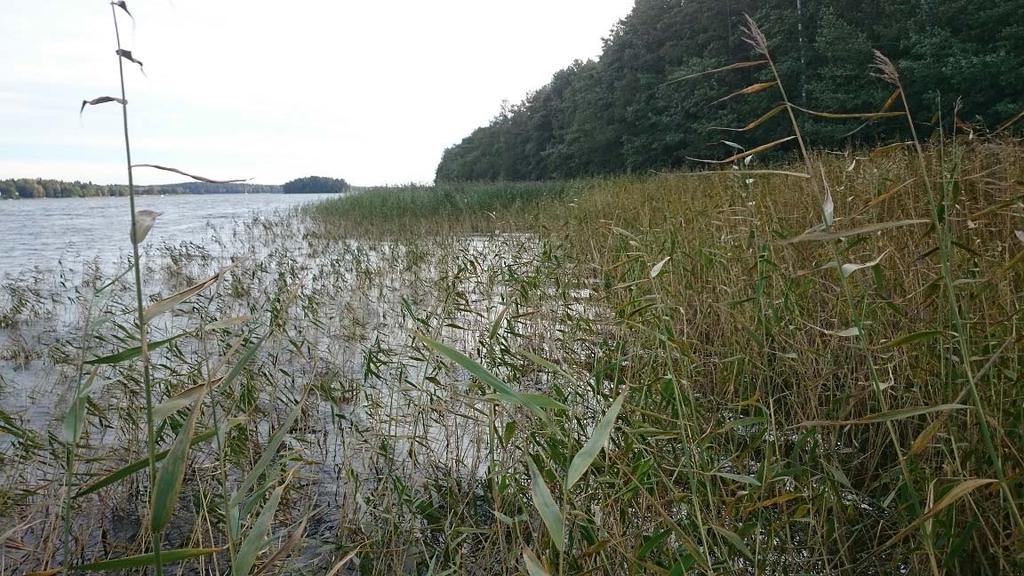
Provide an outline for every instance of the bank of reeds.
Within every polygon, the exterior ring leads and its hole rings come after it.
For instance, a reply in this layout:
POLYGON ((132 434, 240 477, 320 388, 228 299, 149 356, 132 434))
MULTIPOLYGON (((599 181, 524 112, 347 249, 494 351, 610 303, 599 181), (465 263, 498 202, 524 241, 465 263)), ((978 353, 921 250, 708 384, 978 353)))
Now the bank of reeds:
MULTIPOLYGON (((566 552, 547 537, 522 537, 523 544, 560 573, 974 573, 1011 574, 1021 570, 1021 451, 1024 391, 1019 383, 1022 228, 1023 152, 1012 142, 968 142, 950 139, 924 148, 925 173, 912 145, 840 155, 812 153, 832 199, 830 227, 822 226, 822 192, 811 180, 770 174, 666 175, 584 182, 577 197, 538 202, 538 219, 525 228, 545 240, 545 250, 558 254, 560 278, 593 292, 589 303, 609 316, 587 336, 566 331, 557 372, 572 372, 601 406, 628 394, 607 452, 579 490, 554 490, 566 525, 566 552)), ((514 449, 542 456, 552 487, 560 484, 591 424, 559 422, 575 433, 552 433, 543 418, 529 418, 514 449)), ((537 365, 515 350, 504 350, 484 364, 499 372, 514 364, 503 380, 516 389, 527 386, 537 365)), ((321 213, 328 225, 359 231, 363 218, 346 215, 346 198, 321 213)), ((548 392, 570 404, 557 389, 548 392)))
POLYGON ((449 183, 433 186, 405 186, 372 188, 348 195, 338 202, 325 202, 310 209, 330 228, 322 228, 320 232, 337 237, 356 235, 364 237, 377 236, 374 231, 380 229, 379 237, 393 237, 399 229, 404 236, 413 237, 422 234, 435 234, 440 231, 456 233, 490 233, 520 230, 539 217, 539 203, 543 200, 561 200, 570 198, 579 187, 570 181, 543 182, 449 183))
MULTIPOLYGON (((1024 570, 1021 345, 1024 251, 1024 151, 1018 143, 955 132, 871 150, 832 154, 801 141, 799 113, 780 90, 780 118, 790 117, 792 138, 753 149, 800 143, 799 160, 762 170, 746 150, 726 160, 721 174, 680 173, 541 184, 468 184, 369 191, 331 201, 278 221, 255 220, 236 233, 249 248, 233 260, 169 248, 169 262, 141 269, 160 290, 142 304, 143 324, 152 319, 152 415, 145 412, 136 294, 124 280, 101 274, 75 288, 76 332, 47 352, 68 382, 85 366, 53 423, 41 429, 2 411, 0 514, 13 520, 0 539, 2 559, 16 570, 144 570, 154 564, 153 535, 168 543, 162 562, 186 573, 395 574, 1017 574, 1024 570), (180 482, 157 511, 144 473, 151 460, 177 462, 180 482), (154 450, 147 445, 146 422, 154 424, 154 450), (74 435, 58 434, 67 413, 74 435)), ((31 326, 57 300, 8 288, 2 330, 31 326)), ((852 115, 859 121, 913 122, 899 104, 898 72, 879 58, 880 72, 897 92, 878 111, 852 115)), ((767 43, 751 21, 746 35, 771 75, 767 43)), ((13 354, 31 364, 46 355, 29 350, 13 354)), ((783 88, 774 75, 752 92, 783 88)))
MULTIPOLYGON (((553 365, 512 348, 486 358, 504 379, 490 385, 505 402, 535 412, 546 408, 506 396, 533 380, 523 377, 537 367, 570 379, 589 391, 585 400, 552 385, 550 418, 534 414, 515 449, 534 480, 528 491, 537 505, 533 538, 516 534, 524 548, 522 561, 531 573, 968 573, 1013 574, 1022 570, 1022 435, 1024 390, 1019 382, 1024 151, 1013 139, 984 139, 960 122, 955 131, 869 150, 840 153, 816 152, 801 137, 798 114, 915 124, 911 112, 899 106, 903 89, 896 68, 879 54, 878 71, 896 90, 879 112, 848 114, 816 113, 790 105, 777 75, 750 92, 778 89, 793 127, 793 136, 730 156, 722 173, 683 173, 577 182, 572 197, 537 198, 513 228, 538 234, 546 254, 558 254, 560 279, 591 292, 590 305, 608 314, 586 337, 567 330, 561 358, 553 365), (580 489, 565 480, 599 410, 583 421, 564 421, 575 402, 608 406, 626 397, 602 462, 580 489), (790 141, 799 144, 801 163, 759 171, 750 158, 790 141)), ((418 234, 445 236, 476 204, 474 194, 464 195, 460 219, 441 222, 428 210, 365 226, 365 214, 389 214, 383 205, 413 193, 422 207, 442 200, 451 190, 443 187, 342 199, 314 208, 325 229, 401 238, 413 221, 418 234)), ((751 21, 746 38, 771 70, 767 42, 751 21)), ((474 361, 432 346, 435 352, 473 372, 474 361)), ((494 375, 477 365, 479 381, 490 382, 494 375)))

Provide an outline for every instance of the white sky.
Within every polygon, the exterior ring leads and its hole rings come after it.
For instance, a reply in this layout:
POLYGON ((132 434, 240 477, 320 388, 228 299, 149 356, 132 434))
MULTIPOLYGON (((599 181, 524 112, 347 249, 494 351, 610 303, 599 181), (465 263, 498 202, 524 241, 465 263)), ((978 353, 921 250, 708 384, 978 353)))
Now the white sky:
MULTIPOLYGON (((631 9, 633 0, 435 0, 309 0, 302 2, 255 0, 127 0, 137 23, 122 17, 122 44, 145 63, 146 76, 126 68, 134 162, 164 164, 216 178, 250 178, 257 183, 279 183, 308 174, 342 177, 357 185, 429 182, 444 149, 491 120, 505 99, 516 103, 574 59, 596 58, 611 27, 631 9)), ((105 0, 5 0, 0 25, 0 178, 35 177, 114 183, 126 182, 119 106, 111 104, 88 108, 80 119, 80 100, 119 93, 110 8, 105 0)), ((150 171, 136 173, 142 184, 179 181, 183 178, 150 171)))

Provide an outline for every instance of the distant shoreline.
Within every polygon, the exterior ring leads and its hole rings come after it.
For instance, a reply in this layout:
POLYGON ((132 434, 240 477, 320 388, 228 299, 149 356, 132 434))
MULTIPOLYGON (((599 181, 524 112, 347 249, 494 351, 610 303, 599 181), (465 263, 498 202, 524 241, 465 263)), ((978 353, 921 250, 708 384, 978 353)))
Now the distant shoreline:
MULTIPOLYGON (((188 182, 141 186, 135 186, 135 194, 141 196, 179 195, 242 194, 340 194, 348 190, 349 186, 342 180, 314 177, 311 177, 292 181, 283 185, 276 185, 241 183, 188 182)), ((16 179, 0 179, 0 199, 80 198, 93 197, 128 197, 128 186, 119 184, 96 184, 89 182, 43 179, 20 178, 16 179)))
MULTIPOLYGON (((287 193, 282 191, 262 192, 161 192, 157 193, 136 191, 136 196, 145 196, 149 197, 158 196, 210 196, 221 195, 225 196, 234 195, 277 195, 300 196, 323 195, 342 196, 349 193, 329 192, 301 193, 287 193)), ((57 200, 74 199, 113 198, 127 198, 128 194, 114 194, 112 195, 70 196, 15 197, 0 197, 0 202, 5 201, 57 200)))

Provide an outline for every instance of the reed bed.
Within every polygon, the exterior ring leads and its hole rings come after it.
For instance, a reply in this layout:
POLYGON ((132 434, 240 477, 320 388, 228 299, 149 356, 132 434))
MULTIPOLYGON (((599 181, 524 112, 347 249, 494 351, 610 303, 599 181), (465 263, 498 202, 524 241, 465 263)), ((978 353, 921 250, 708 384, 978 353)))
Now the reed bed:
MULTIPOLYGON (((558 281, 588 294, 586 308, 599 314, 560 332, 554 347, 503 348, 495 359, 486 334, 478 334, 477 360, 515 388, 531 390, 536 370, 554 375, 543 387, 560 405, 547 420, 524 410, 509 448, 519 455, 506 472, 521 482, 518 513, 532 520, 533 536, 517 533, 506 562, 524 545, 548 573, 1018 573, 1021 565, 1021 470, 1020 299, 1022 149, 1012 142, 936 142, 924 154, 931 186, 944 196, 938 208, 931 199, 912 146, 813 156, 833 199, 831 232, 825 231, 817 185, 805 179, 775 174, 675 174, 578 182, 574 198, 539 199, 529 230, 558 263, 558 281), (571 461, 604 409, 626 394, 607 448, 580 485, 564 488, 571 461), (539 514, 520 503, 536 496, 526 484, 523 460, 536 462, 552 489, 564 527, 562 549, 539 514), (957 310, 952 311, 933 216, 938 209, 950 241, 947 266, 957 310), (984 417, 992 434, 990 452, 979 421, 984 417), (978 405, 971 405, 971 378, 978 391, 978 405)), ((435 217, 424 213, 416 224, 363 227, 366 198, 350 213, 348 198, 313 208, 325 229, 375 236, 429 227, 435 217)), ((502 487, 514 481, 492 471, 488 478, 502 487)), ((450 232, 445 222, 435 232, 441 238, 450 232)), ((516 517, 490 504, 505 519, 516 517)))
MULTIPOLYGON (((934 186, 948 196, 949 267, 962 328, 949 308, 927 191, 909 146, 860 154, 815 156, 834 198, 832 235, 821 229, 822 207, 809 180, 787 176, 684 173, 575 182, 566 194, 538 198, 497 219, 467 202, 458 220, 409 214, 390 225, 346 208, 355 197, 224 231, 243 252, 203 251, 188 243, 153 246, 146 252, 147 306, 198 285, 206 285, 151 327, 154 400, 157 418, 157 452, 169 448, 190 419, 186 404, 199 386, 215 381, 196 420, 179 500, 164 535, 166 550, 207 550, 202 556, 167 564, 176 573, 223 573, 231 567, 229 499, 255 468, 260 471, 239 529, 261 531, 252 572, 302 574, 531 573, 1013 574, 1022 570, 1020 529, 1012 508, 1021 506, 1020 265, 1022 149, 1009 142, 936 143, 924 151, 934 186), (254 350, 231 382, 217 381, 216 366, 234 366, 245 350, 254 350), (984 416, 1005 480, 1000 478, 977 423, 984 416), (970 364, 982 408, 973 407, 964 356, 970 364), (477 235, 473 215, 506 232, 477 235)), ((4 407, 53 403, 47 414, 4 413, 0 510, 12 527, 3 538, 3 565, 14 574, 147 554, 144 388, 135 361, 85 365, 104 387, 89 394, 71 486, 69 553, 61 552, 65 414, 76 402, 76 366, 139 346, 131 324, 135 297, 124 275, 96 270, 79 280, 9 285, 3 302, 4 398, 18 398, 25 378, 36 383, 34 399, 4 407), (93 488, 134 462, 138 471, 93 488)))
MULTIPOLYGON (((248 574, 1020 574, 1024 569, 1021 349, 1024 147, 961 127, 920 142, 897 70, 879 53, 876 72, 896 90, 879 112, 841 115, 844 120, 905 122, 913 140, 865 152, 817 153, 803 138, 798 111, 788 100, 762 32, 748 20, 745 36, 766 79, 737 95, 777 91, 781 103, 769 113, 789 120, 792 135, 718 160, 724 171, 531 184, 464 184, 372 190, 220 232, 232 240, 139 247, 156 216, 140 212, 124 271, 93 267, 80 277, 7 282, 0 293, 0 545, 0 574, 84 572, 248 574), (800 150, 794 161, 760 168, 755 157, 790 143, 800 150)), ((82 106, 118 102, 128 116, 123 98, 102 97, 82 106)), ((140 63, 118 45, 118 58, 140 63)))

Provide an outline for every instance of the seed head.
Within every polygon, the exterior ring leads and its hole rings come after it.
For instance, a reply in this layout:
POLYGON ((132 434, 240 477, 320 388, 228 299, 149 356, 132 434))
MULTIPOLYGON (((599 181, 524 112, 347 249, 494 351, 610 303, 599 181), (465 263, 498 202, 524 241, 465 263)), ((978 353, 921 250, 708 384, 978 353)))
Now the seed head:
POLYGON ((139 245, 146 237, 161 214, 162 213, 146 209, 136 211, 135 216, 135 224, 131 234, 132 242, 139 245))

